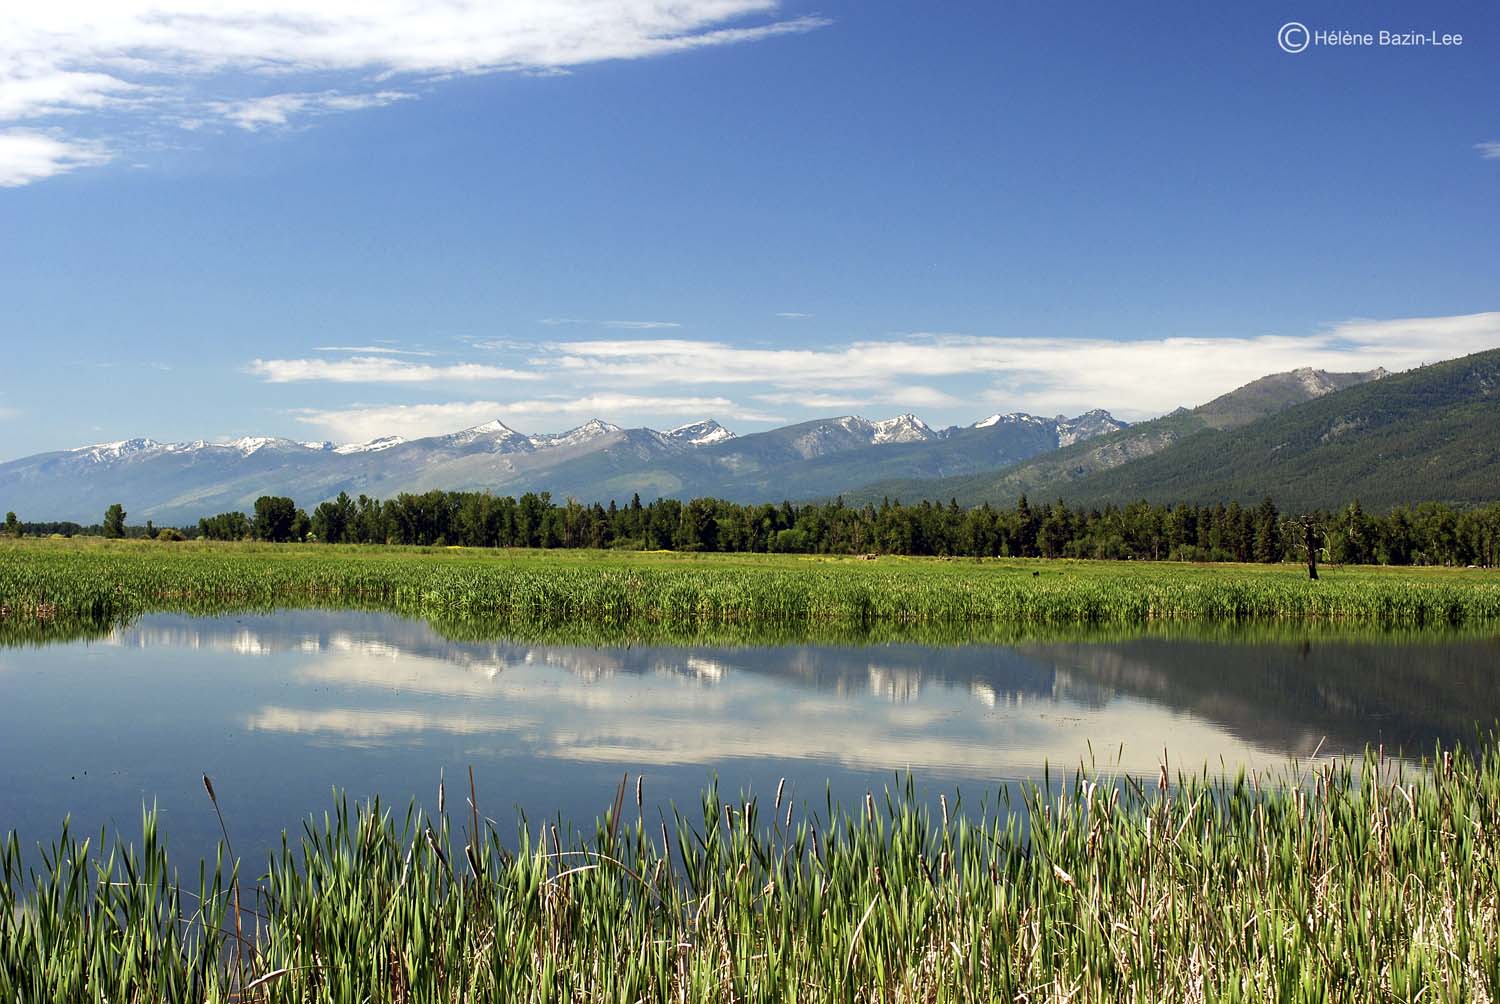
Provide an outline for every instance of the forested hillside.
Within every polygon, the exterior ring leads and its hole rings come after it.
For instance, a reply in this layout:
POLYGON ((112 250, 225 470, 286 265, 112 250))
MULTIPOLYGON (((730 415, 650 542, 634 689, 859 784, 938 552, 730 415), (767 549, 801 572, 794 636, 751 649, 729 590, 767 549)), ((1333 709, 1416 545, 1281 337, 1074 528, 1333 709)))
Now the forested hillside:
POLYGON ((1208 431, 1234 429, 1322 396, 1383 378, 1386 370, 1340 373, 1304 368, 1263 377, 1192 409, 1183 408, 1168 415, 1038 455, 1004 469, 930 480, 924 471, 912 469, 897 479, 879 480, 847 495, 855 501, 878 501, 886 497, 907 498, 957 499, 964 505, 1012 500, 1023 492, 1048 497, 1076 497, 1073 484, 1098 473, 1118 468, 1161 452, 1188 437, 1208 431))
POLYGON ((1067 487, 1068 500, 1088 504, 1127 500, 1214 502, 1236 500, 1248 504, 1268 494, 1293 509, 1331 507, 1357 497, 1367 508, 1379 510, 1424 499, 1464 504, 1488 502, 1500 497, 1500 350, 1492 350, 1335 392, 1234 430, 1212 430, 1184 439, 1158 454, 1074 482, 1067 487))

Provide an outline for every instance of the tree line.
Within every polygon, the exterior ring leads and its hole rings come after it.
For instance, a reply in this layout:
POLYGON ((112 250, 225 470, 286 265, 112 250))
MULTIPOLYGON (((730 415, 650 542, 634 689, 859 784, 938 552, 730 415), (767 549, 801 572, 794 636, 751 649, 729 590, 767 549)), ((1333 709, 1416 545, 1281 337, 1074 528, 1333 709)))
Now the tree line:
POLYGON ((1336 511, 1284 516, 1269 497, 1253 508, 1238 504, 1168 506, 1137 502, 1124 506, 1070 507, 1064 501, 1033 503, 1023 495, 1014 506, 962 508, 956 502, 849 506, 838 500, 828 503, 742 504, 707 498, 685 501, 663 498, 644 505, 637 494, 627 505, 554 501, 546 492, 512 497, 435 490, 386 500, 343 494, 305 514, 286 498, 262 497, 251 515, 227 513, 200 521, 199 535, 213 539, 316 540, 321 542, 540 548, 613 548, 650 550, 958 556, 1018 556, 1114 559, 1264 562, 1305 559, 1303 516, 1316 525, 1321 560, 1350 564, 1500 565, 1500 504, 1470 510, 1431 502, 1374 515, 1355 501, 1336 511))
POLYGON ((1132 503, 1124 506, 1074 507, 1062 501, 1034 503, 1023 495, 1014 506, 961 508, 955 501, 848 506, 842 500, 826 503, 741 504, 710 498, 686 501, 664 498, 643 505, 638 495, 625 505, 555 501, 547 492, 510 496, 437 490, 385 500, 343 493, 307 512, 284 496, 261 496, 249 514, 235 511, 201 519, 194 528, 127 527, 123 507, 111 506, 101 524, 23 523, 8 517, 6 531, 33 535, 93 533, 116 537, 530 548, 606 548, 650 550, 990 557, 1060 557, 1110 559, 1259 562, 1306 561, 1308 540, 1315 544, 1318 560, 1342 564, 1500 565, 1500 503, 1464 509, 1433 501, 1371 514, 1357 500, 1337 510, 1285 515, 1269 497, 1254 506, 1132 503))

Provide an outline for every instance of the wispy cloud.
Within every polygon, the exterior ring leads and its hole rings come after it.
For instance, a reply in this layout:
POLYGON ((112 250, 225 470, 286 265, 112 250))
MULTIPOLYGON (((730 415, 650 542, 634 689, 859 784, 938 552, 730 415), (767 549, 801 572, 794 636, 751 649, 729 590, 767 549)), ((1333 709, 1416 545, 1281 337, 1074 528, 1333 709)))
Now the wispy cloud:
POLYGON ((769 392, 789 402, 800 392, 825 397, 834 386, 838 399, 891 400, 900 387, 938 403, 927 384, 910 385, 912 378, 961 382, 977 377, 987 383, 982 400, 1048 413, 1104 406, 1135 416, 1163 413, 1181 404, 1196 404, 1266 374, 1306 366, 1333 370, 1402 369, 1500 345, 1500 311, 1451 317, 1347 321, 1329 325, 1311 334, 1229 338, 1191 337, 1136 340, 1033 338, 917 333, 899 339, 815 348, 743 348, 719 342, 677 339, 599 340, 553 344, 549 364, 574 380, 630 380, 640 386, 771 385, 769 392))
POLYGON ((253 131, 290 125, 296 118, 376 107, 406 99, 453 76, 505 72, 551 74, 603 60, 639 59, 695 49, 745 43, 817 29, 829 22, 818 16, 776 19, 777 0, 453 0, 440 4, 403 0, 308 4, 301 0, 73 0, 61 3, 8 3, 0 33, 0 122, 67 126, 50 153, 37 145, 0 144, 0 184, 23 184, 109 159, 98 152, 126 145, 143 132, 221 125, 253 131), (293 77, 315 88, 292 91, 267 85, 293 77))
POLYGON ((360 346, 315 346, 313 351, 335 353, 352 353, 364 355, 384 355, 426 357, 435 355, 432 351, 403 349, 382 345, 364 345, 360 346))
POLYGON ((459 339, 477 349, 500 352, 531 351, 537 350, 538 346, 536 342, 502 337, 491 337, 481 338, 466 337, 459 339))
POLYGON ((363 406, 340 410, 309 408, 296 413, 299 421, 326 429, 336 438, 366 439, 385 434, 428 435, 502 417, 535 431, 556 429, 560 419, 598 417, 621 424, 653 423, 680 416, 760 423, 843 413, 878 415, 920 408, 930 421, 963 423, 995 409, 1069 415, 1100 406, 1130 420, 1157 415, 1181 405, 1195 405, 1272 372, 1309 367, 1340 371, 1385 367, 1395 371, 1500 345, 1500 311, 1447 317, 1351 320, 1329 324, 1305 334, 1250 337, 1181 337, 1139 340, 1043 338, 917 333, 883 340, 798 348, 749 347, 696 339, 626 338, 529 344, 526 360, 511 367, 466 361, 444 365, 396 356, 417 350, 352 346, 323 348, 361 353, 346 357, 255 360, 246 371, 273 383, 320 381, 346 384, 495 385, 522 380, 566 392, 506 401, 502 392, 486 390, 481 401, 363 406))
MULTIPOLYGON (((403 91, 386 90, 361 94, 346 94, 331 90, 317 93, 295 92, 276 94, 236 101, 210 101, 204 106, 207 111, 241 129, 252 132, 271 127, 285 127, 294 117, 326 114, 380 107, 404 100, 415 99, 417 95, 403 91)), ((203 119, 188 119, 184 124, 201 125, 203 119)))
POLYGON ((314 381, 342 383, 431 383, 511 380, 530 381, 543 379, 541 373, 473 363, 461 363, 443 366, 409 362, 385 356, 354 356, 343 359, 256 359, 249 364, 246 371, 271 383, 314 381))
POLYGON ((617 329, 640 330, 663 329, 673 329, 681 326, 679 322, 647 320, 596 320, 572 318, 542 318, 538 323, 550 326, 575 325, 586 325, 617 329))
POLYGON ((1483 159, 1500 159, 1500 141, 1487 141, 1475 144, 1475 148, 1483 159))
MULTIPOLYGON (((68 139, 46 132, 27 129, 0 130, 0 187, 16 187, 81 168, 103 164, 112 159, 112 155, 104 145, 96 141, 68 139)), ((0 75, 0 94, 4 93, 4 79, 0 75)))
POLYGON ((443 434, 498 418, 525 432, 551 431, 568 422, 600 417, 625 425, 635 416, 717 416, 726 420, 777 421, 780 417, 743 407, 726 398, 705 396, 653 396, 602 392, 573 398, 546 398, 505 402, 492 400, 395 405, 359 406, 343 409, 299 409, 292 413, 297 422, 319 429, 331 440, 362 441, 385 435, 398 434, 410 438, 443 434))
POLYGON ((783 319, 794 320, 809 319, 814 317, 815 315, 811 313, 797 312, 786 311, 788 312, 777 312, 774 316, 783 319))

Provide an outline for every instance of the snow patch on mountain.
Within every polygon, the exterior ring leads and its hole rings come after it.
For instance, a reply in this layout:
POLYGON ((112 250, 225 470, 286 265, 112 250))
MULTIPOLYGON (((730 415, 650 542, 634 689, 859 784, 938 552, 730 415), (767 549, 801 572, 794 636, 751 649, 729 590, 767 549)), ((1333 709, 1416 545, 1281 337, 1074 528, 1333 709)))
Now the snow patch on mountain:
POLYGON ((115 461, 134 454, 161 449, 164 445, 148 438, 134 438, 114 442, 88 445, 76 448, 68 452, 80 454, 89 461, 95 463, 105 463, 115 461))
POLYGON ((996 413, 973 424, 970 428, 978 429, 989 428, 1003 424, 1011 425, 1016 424, 1032 424, 1043 425, 1048 424, 1048 420, 1026 413, 1015 412, 1011 413, 996 413))
POLYGON ((333 452, 344 455, 379 452, 400 445, 408 441, 404 437, 397 435, 376 438, 362 443, 345 444, 333 447, 333 452))
POLYGON ((1058 444, 1060 448, 1069 446, 1077 442, 1118 431, 1127 427, 1128 423, 1115 419, 1109 412, 1102 409, 1095 409, 1070 419, 1060 415, 1055 420, 1058 433, 1058 444))
POLYGON ((705 419, 672 429, 663 434, 670 441, 691 446, 706 446, 736 438, 736 434, 721 425, 713 419, 705 419))
POLYGON ((872 444, 920 442, 939 438, 939 434, 914 414, 907 413, 896 417, 871 423, 873 431, 872 444))
POLYGON ((547 448, 580 445, 603 436, 622 431, 619 426, 597 419, 592 419, 582 425, 562 433, 538 434, 528 437, 530 443, 537 448, 547 448))
POLYGON ((501 453, 535 449, 529 439, 497 419, 468 429, 436 438, 440 442, 449 446, 469 446, 488 441, 492 447, 492 452, 501 453))

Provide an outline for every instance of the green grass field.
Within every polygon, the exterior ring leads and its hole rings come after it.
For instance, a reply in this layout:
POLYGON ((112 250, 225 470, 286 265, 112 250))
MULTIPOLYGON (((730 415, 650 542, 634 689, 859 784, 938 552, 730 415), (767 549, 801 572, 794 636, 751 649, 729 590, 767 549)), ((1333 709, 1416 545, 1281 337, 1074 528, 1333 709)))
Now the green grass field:
POLYGON ((354 606, 424 617, 454 634, 577 632, 581 640, 619 636, 695 637, 697 632, 848 637, 909 632, 957 639, 1074 628, 1105 629, 1284 626, 1388 630, 1471 629, 1500 623, 1500 576, 1493 571, 1434 568, 1325 568, 1321 580, 1312 583, 1298 566, 881 557, 874 560, 828 556, 488 550, 348 546, 50 540, 0 543, 0 640, 34 640, 108 628, 147 611, 215 612, 305 605, 354 606))

